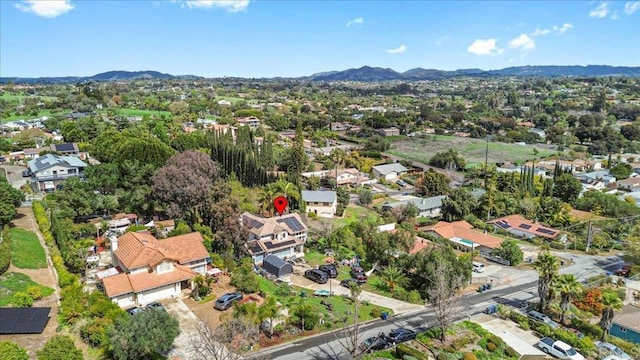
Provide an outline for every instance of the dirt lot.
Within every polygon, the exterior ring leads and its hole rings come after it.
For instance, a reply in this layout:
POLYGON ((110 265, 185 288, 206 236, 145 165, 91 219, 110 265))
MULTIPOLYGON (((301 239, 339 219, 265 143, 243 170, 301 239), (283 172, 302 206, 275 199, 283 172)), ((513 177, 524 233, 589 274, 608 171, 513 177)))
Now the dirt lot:
POLYGON ((34 302, 33 307, 51 307, 50 319, 42 334, 10 335, 4 335, 0 336, 0 341, 14 341, 27 350, 31 358, 36 358, 36 352, 43 347, 44 343, 51 337, 56 334, 56 329, 58 326, 57 316, 59 304, 59 290, 57 286, 57 281, 50 261, 50 257, 42 236, 38 228, 31 208, 25 208, 23 207, 18 209, 18 214, 16 218, 12 223, 13 226, 23 228, 36 233, 45 251, 47 258, 48 267, 43 269, 18 269, 12 265, 7 272, 19 272, 27 275, 34 281, 45 286, 55 289, 54 293, 46 298, 34 302))
POLYGON ((215 299, 224 294, 230 292, 236 292, 235 288, 229 284, 231 278, 227 276, 220 276, 218 282, 212 286, 212 300, 205 303, 199 303, 190 298, 185 298, 183 301, 199 319, 211 324, 211 326, 215 327, 219 325, 221 316, 231 316, 233 309, 233 307, 223 312, 214 309, 213 307, 215 299))

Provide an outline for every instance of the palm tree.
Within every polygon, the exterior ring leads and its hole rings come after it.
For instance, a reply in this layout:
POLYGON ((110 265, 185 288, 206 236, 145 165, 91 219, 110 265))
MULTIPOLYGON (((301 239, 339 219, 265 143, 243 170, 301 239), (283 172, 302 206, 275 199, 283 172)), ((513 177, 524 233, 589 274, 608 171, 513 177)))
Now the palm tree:
POLYGON ((569 309, 569 305, 574 296, 582 292, 582 286, 576 277, 572 274, 564 274, 557 277, 555 282, 553 286, 556 292, 560 294, 561 322, 563 325, 565 321, 565 315, 568 309, 569 309))
POLYGON ((258 308, 259 318, 263 321, 269 318, 270 332, 270 337, 272 337, 274 328, 273 321, 281 317, 281 313, 282 305, 278 303, 274 296, 268 295, 265 299, 264 303, 258 308))
POLYGON ((604 338, 609 332, 614 316, 614 312, 621 310, 623 306, 623 302, 615 292, 610 290, 604 292, 601 297, 600 300, 601 305, 603 306, 602 315, 599 325, 603 330, 602 336, 600 340, 604 340, 604 338))
POLYGON ((384 281, 386 285, 393 294, 396 287, 405 285, 409 279, 407 277, 400 268, 393 266, 388 266, 379 274, 382 281, 384 281))
POLYGON ((274 206, 273 202, 278 195, 278 192, 275 186, 275 183, 271 183, 264 185, 258 197, 258 201, 263 205, 261 206, 262 210, 268 212, 270 216, 273 215, 274 206))
POLYGON ((533 265, 536 270, 538 270, 539 275, 538 292, 540 299, 538 310, 542 312, 548 308, 552 295, 551 288, 557 275, 559 267, 559 262, 557 257, 551 254, 548 250, 543 250, 539 255, 533 265))
POLYGON ((298 200, 300 199, 300 192, 298 188, 294 183, 281 179, 274 183, 275 189, 279 196, 284 196, 287 200, 291 199, 298 200))

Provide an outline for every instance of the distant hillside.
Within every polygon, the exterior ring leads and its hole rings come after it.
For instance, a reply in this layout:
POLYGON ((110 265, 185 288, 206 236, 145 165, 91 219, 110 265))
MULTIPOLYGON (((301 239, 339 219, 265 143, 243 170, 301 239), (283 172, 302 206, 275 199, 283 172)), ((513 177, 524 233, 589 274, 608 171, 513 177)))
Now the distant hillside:
POLYGON ((161 79, 184 78, 202 78, 196 76, 190 75, 176 76, 155 71, 110 71, 87 77, 70 76, 66 77, 49 77, 31 78, 9 77, 4 77, 0 78, 0 83, 7 83, 11 81, 15 83, 63 83, 89 81, 123 81, 141 79, 161 79))

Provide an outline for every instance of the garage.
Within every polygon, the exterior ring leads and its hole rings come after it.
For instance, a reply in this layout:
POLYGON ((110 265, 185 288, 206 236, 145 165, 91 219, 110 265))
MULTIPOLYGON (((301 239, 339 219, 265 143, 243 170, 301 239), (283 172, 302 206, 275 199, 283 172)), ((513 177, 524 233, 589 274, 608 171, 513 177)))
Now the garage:
POLYGON ((270 255, 266 257, 265 256, 262 267, 268 273, 278 278, 284 277, 289 275, 293 273, 293 268, 291 264, 274 255, 270 255))
MULTIPOLYGON (((292 255, 291 250, 292 249, 288 248, 287 249, 275 252, 270 255, 271 256, 275 256, 282 259, 288 257, 289 257, 292 255)), ((266 258, 265 259, 266 261, 266 258)))
POLYGON ((179 283, 175 284, 172 284, 154 289, 146 290, 142 292, 138 293, 137 301, 139 305, 143 305, 147 304, 151 302, 157 301, 168 298, 178 294, 179 290, 176 290, 176 285, 179 289, 179 283))

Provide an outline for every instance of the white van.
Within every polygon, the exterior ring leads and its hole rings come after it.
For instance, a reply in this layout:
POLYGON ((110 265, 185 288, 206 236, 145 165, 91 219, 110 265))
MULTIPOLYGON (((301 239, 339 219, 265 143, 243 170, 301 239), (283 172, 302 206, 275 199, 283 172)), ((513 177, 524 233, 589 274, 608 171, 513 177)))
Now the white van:
POLYGON ((473 261, 475 262, 472 263, 473 267, 473 271, 479 273, 480 273, 484 272, 485 268, 485 265, 481 263, 473 261))

